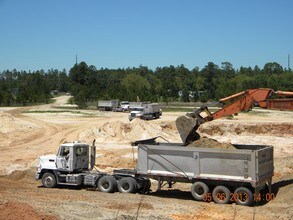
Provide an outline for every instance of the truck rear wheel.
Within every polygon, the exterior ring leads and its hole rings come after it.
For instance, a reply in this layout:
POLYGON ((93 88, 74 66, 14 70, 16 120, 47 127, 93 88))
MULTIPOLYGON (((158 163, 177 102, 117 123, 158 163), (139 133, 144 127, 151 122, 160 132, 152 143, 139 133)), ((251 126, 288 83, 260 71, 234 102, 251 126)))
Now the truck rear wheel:
POLYGON ((235 196, 236 194, 235 199, 236 204, 246 206, 250 206, 253 202, 253 196, 252 191, 245 187, 240 187, 235 190, 234 194, 235 196))
POLYGON ((191 193, 194 198, 199 201, 203 201, 206 197, 209 191, 209 187, 204 183, 199 181, 194 183, 193 184, 191 188, 191 193))
POLYGON ((220 185, 220 186, 215 187, 212 193, 212 197, 214 201, 215 202, 219 204, 227 204, 230 200, 230 191, 227 187, 223 186, 220 185))
POLYGON ((45 173, 42 177, 42 183, 44 187, 49 188, 54 188, 57 184, 56 179, 54 174, 50 173, 46 172, 48 173, 45 173))
POLYGON ((124 193, 136 193, 137 191, 137 183, 135 179, 131 177, 125 177, 121 178, 118 182, 118 183, 117 187, 119 192, 124 193))
POLYGON ((116 179, 112 176, 104 176, 100 178, 98 182, 98 187, 101 192, 111 193, 115 192, 117 184, 117 183, 116 179))

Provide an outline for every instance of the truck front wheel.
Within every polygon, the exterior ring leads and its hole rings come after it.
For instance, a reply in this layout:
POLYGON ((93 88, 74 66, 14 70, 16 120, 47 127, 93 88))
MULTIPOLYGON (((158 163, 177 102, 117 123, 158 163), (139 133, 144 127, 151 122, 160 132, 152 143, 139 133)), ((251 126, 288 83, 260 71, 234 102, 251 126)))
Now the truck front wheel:
POLYGON ((192 186, 191 189, 191 193, 194 198, 199 201, 203 201, 206 197, 209 192, 209 188, 208 187, 205 183, 198 181, 199 182, 195 182, 192 186))
POLYGON ((54 174, 50 173, 45 173, 42 177, 42 183, 45 188, 52 188, 56 186, 57 184, 56 179, 54 174))
POLYGON ((116 190, 117 181, 116 180, 113 176, 104 176, 100 178, 98 182, 98 187, 101 192, 112 193, 116 190))

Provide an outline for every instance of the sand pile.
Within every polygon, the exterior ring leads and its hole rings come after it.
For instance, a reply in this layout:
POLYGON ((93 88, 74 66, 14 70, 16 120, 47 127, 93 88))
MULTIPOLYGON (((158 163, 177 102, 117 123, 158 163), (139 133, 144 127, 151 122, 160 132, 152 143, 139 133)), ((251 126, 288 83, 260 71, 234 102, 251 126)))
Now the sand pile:
POLYGON ((34 139, 37 134, 41 131, 41 127, 38 125, 15 117, 10 114, 6 113, 0 113, 0 120, 1 124, 0 129, 0 148, 4 149, 5 148, 23 143, 27 141, 28 140, 34 139))
MULTIPOLYGON (((147 121, 139 119, 134 119, 132 122, 126 123, 119 121, 110 121, 103 124, 95 128, 87 130, 80 134, 80 139, 85 140, 89 140, 96 139, 97 142, 118 143, 128 143, 140 140, 152 138, 157 136, 161 136, 171 142, 181 142, 176 126, 174 122, 155 120, 151 121, 147 121)), ((204 137, 191 143, 188 147, 199 147, 214 148, 231 149, 235 149, 233 145, 229 143, 221 143, 213 139, 208 138, 204 137)))
POLYGON ((13 117, 11 114, 5 113, 0 113, 0 120, 1 124, 0 129, 0 134, 6 134, 10 132, 21 131, 27 131, 37 127, 38 126, 34 124, 26 121, 24 121, 18 118, 13 117))
POLYGON ((103 156, 99 157, 96 158, 96 164, 98 167, 102 169, 111 168, 110 171, 113 168, 117 169, 118 168, 127 168, 132 169, 136 166, 137 162, 137 159, 135 158, 131 158, 125 157, 122 155, 117 155, 116 153, 110 152, 106 152, 108 153, 103 154, 103 156))
POLYGON ((212 148, 229 149, 235 149, 235 148, 232 144, 228 143, 222 143, 212 139, 210 138, 204 137, 197 140, 188 145, 187 147, 195 147, 208 148, 212 148))
POLYGON ((101 125, 91 129, 89 129, 79 134, 79 138, 82 140, 89 140, 96 139, 97 142, 120 143, 129 143, 137 140, 153 138, 153 137, 160 136, 170 141, 178 142, 179 138, 178 133, 175 127, 175 122, 157 121, 155 120, 151 121, 147 121, 139 119, 135 119, 130 122, 126 123, 119 121, 113 121, 107 122, 101 125))
POLYGON ((25 178, 34 178, 35 176, 35 168, 34 170, 30 169, 27 169, 23 170, 16 170, 12 171, 8 176, 7 174, 8 179, 15 180, 17 180, 25 178))

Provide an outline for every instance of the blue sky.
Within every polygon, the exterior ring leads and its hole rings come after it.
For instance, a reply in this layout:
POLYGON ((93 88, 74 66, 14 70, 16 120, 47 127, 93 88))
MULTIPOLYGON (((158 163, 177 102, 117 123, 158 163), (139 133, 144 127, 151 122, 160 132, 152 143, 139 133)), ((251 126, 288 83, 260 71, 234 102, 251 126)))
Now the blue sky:
POLYGON ((259 65, 260 69, 268 62, 277 62, 286 68, 288 64, 288 53, 293 57, 293 0, 248 0, 244 1, 222 0, 147 0, 143 1, 135 0, 52 0, 48 1, 32 0, 0 0, 0 72, 7 69, 28 70, 34 71, 42 69, 46 71, 52 68, 61 70, 64 68, 68 71, 74 65, 76 53, 79 61, 84 61, 89 65, 94 65, 97 69, 104 68, 119 68, 136 67, 143 65, 153 69, 160 67, 172 65, 176 66, 182 64, 191 69, 195 67, 203 68, 210 61, 220 66, 223 61, 231 62, 235 68, 259 65))

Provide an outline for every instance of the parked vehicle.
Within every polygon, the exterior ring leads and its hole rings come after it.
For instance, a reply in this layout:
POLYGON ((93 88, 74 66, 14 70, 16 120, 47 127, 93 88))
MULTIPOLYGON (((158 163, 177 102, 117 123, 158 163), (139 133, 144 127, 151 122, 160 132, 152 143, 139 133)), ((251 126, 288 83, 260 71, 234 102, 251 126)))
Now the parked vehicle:
POLYGON ((112 111, 116 109, 119 105, 119 100, 114 100, 104 101, 100 100, 102 101, 98 101, 98 109, 101 111, 112 111))
POLYGON ((156 119, 160 117, 162 115, 162 111, 157 103, 152 103, 148 104, 142 104, 142 107, 138 107, 134 110, 130 112, 129 117, 129 119, 130 121, 134 119, 134 118, 138 118, 146 120, 156 119))
POLYGON ((123 112, 128 111, 129 111, 129 102, 127 101, 121 101, 120 104, 120 106, 123 112))

